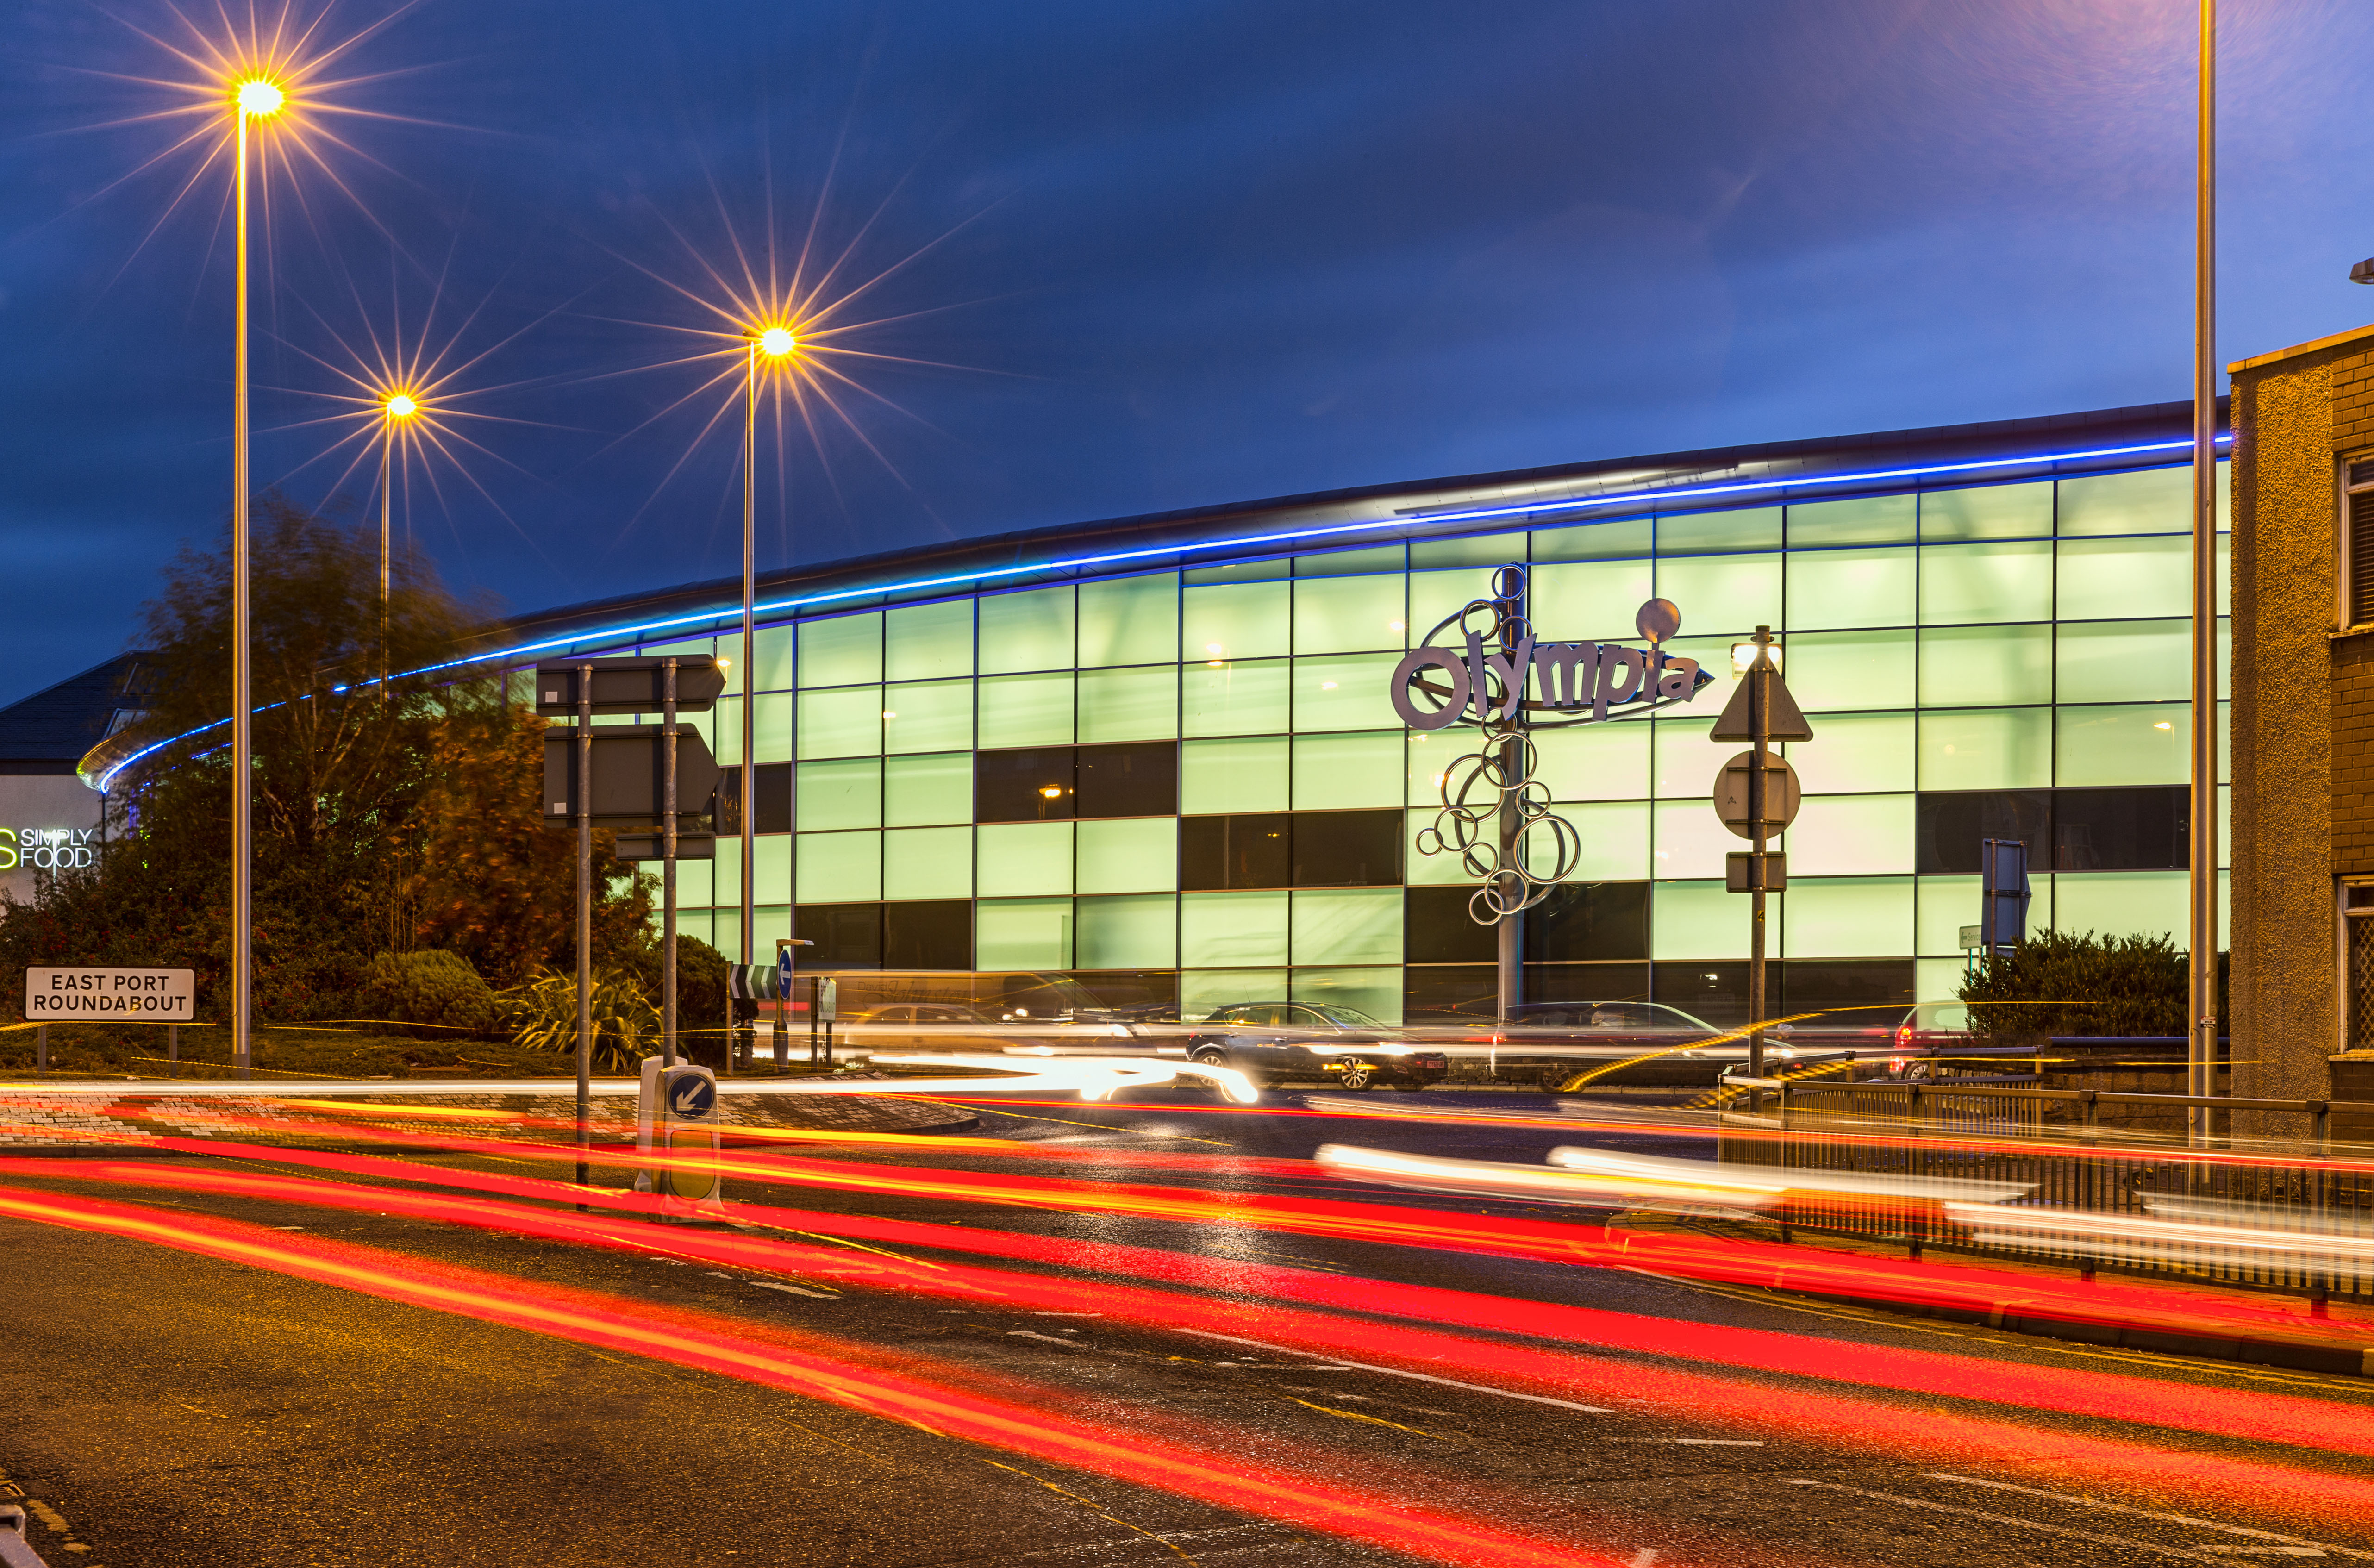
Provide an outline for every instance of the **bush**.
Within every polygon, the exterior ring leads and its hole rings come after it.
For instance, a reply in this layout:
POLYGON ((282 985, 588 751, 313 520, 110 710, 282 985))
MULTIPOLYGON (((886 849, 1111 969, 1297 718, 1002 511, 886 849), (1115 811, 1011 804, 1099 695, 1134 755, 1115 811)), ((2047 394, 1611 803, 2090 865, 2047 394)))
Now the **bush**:
MULTIPOLYGON (((625 1073, 639 1072, 641 1059, 656 1047, 661 1023, 658 1010, 631 978, 608 971, 595 973, 591 1002, 594 1066, 625 1073)), ((514 1042, 530 1048, 573 1055, 577 1039, 577 989, 575 977, 546 969, 500 995, 509 1013, 514 1042)))
POLYGON ((505 1009, 499 997, 465 959, 443 949, 426 949, 404 954, 383 953, 371 960, 363 989, 363 1002, 374 1020, 433 1026, 445 1034, 457 1031, 497 1033, 505 1009))
MULTIPOLYGON (((2071 934, 2047 930, 2021 942, 2011 951, 1990 958, 1967 977, 1957 995, 1971 1007, 1971 1030, 1981 1038, 2001 1042, 2054 1036, 2180 1037, 2187 1033, 2189 958, 2167 937, 2100 937, 2092 932, 2071 934)), ((2218 955, 2218 1013, 2224 1017, 2227 954, 2218 955)))
MULTIPOLYGON (((722 1052, 725 1020, 725 988, 729 961, 719 950, 700 939, 680 934, 677 939, 677 991, 679 1035, 689 1044, 722 1052)), ((663 995, 663 944, 655 933, 648 945, 639 948, 628 962, 628 969, 643 992, 656 1002, 663 995)))

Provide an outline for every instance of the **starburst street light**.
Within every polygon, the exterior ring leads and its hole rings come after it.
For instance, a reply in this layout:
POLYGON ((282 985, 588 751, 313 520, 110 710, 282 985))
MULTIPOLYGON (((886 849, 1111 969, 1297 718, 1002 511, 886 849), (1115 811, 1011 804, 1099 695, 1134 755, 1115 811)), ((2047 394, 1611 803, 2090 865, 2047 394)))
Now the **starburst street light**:
MULTIPOLYGON (((799 348, 799 336, 791 326, 779 323, 745 329, 748 345, 745 393, 742 612, 742 666, 746 672, 755 671, 755 515, 757 422, 761 362, 785 369, 799 348)), ((740 705, 739 772, 740 961, 746 966, 755 962, 755 828, 754 812, 755 698, 746 684, 740 705)))

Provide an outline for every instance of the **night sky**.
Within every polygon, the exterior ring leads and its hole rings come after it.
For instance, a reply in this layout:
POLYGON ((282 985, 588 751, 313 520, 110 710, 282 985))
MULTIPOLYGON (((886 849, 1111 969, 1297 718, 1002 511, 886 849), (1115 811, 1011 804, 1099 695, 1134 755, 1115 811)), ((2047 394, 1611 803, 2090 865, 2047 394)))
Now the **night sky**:
MULTIPOLYGON (((738 434, 723 387, 676 406, 721 366, 669 362, 706 348, 702 259, 843 257, 839 280, 874 285, 843 312, 841 419, 762 433, 761 566, 979 534, 1337 487, 1705 445, 2051 413, 2190 395, 2192 0, 1836 0, 1135 5, 432 0, 402 10, 360 1, 299 11, 335 41, 394 18, 344 56, 312 124, 325 167, 271 168, 258 220, 256 477, 311 502, 335 489, 375 507, 376 466, 329 449, 346 348, 394 329, 453 349, 459 428, 487 450, 410 468, 398 513, 456 588, 520 611, 738 570, 738 434)), ((174 11, 151 0, 20 6, 0 78, 0 584, 10 701, 123 648, 163 560, 228 526, 232 283, 225 163, 167 149, 195 123, 147 117, 193 100, 144 81, 195 74, 147 37, 187 41, 174 11)), ((2221 360, 2313 338, 2374 318, 2347 268, 2374 248, 2374 123, 2362 110, 2374 12, 2363 0, 2225 0, 2221 360)))

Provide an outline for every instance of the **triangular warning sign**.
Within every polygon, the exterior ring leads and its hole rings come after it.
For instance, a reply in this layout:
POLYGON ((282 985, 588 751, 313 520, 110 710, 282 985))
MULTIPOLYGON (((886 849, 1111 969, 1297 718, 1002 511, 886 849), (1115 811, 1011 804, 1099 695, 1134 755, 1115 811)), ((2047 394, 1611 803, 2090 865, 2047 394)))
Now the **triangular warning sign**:
MULTIPOLYGON (((1809 725, 1776 669, 1769 677, 1769 741, 1807 741, 1814 737, 1809 725)), ((1750 717, 1750 678, 1744 677, 1738 683, 1710 737, 1716 741, 1754 741, 1750 717)))

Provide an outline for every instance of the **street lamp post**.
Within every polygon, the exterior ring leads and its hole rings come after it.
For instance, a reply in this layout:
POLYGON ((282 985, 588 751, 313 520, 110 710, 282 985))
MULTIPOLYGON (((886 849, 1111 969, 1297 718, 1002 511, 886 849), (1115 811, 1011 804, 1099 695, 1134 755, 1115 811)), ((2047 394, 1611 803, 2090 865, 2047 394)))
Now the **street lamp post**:
MULTIPOLYGON (((2188 1095, 2205 1098, 2215 1091, 2218 1035, 2216 986, 2217 929, 2217 766, 2215 359, 2215 0, 2200 0, 2196 178, 2196 242, 2193 405, 2192 717, 2189 895, 2190 935, 2188 1095)), ((2187 1112, 2192 1143, 2205 1144, 2215 1131, 2211 1111, 2196 1105, 2187 1112)))
POLYGON ((394 446, 398 425, 415 416, 420 410, 417 398, 400 389, 388 395, 382 401, 382 489, 381 515, 379 590, 381 598, 382 654, 382 696, 384 700, 388 663, 387 644, 390 634, 392 537, 391 529, 392 494, 394 473, 394 446))
MULTIPOLYGON (((797 350, 797 339, 791 328, 776 324, 746 331, 746 407, 742 582, 742 681, 738 771, 740 889, 739 958, 746 978, 755 963, 755 511, 757 418, 760 360, 782 360, 797 350)), ((789 896, 795 904, 796 889, 789 896)))
POLYGON ((267 79, 248 77, 233 85, 232 104, 235 127, 235 354, 232 575, 232 820, 233 839, 232 1062, 236 1077, 248 1078, 252 1069, 253 764, 250 546, 249 295, 248 158, 250 122, 279 112, 286 100, 282 88, 267 79))

